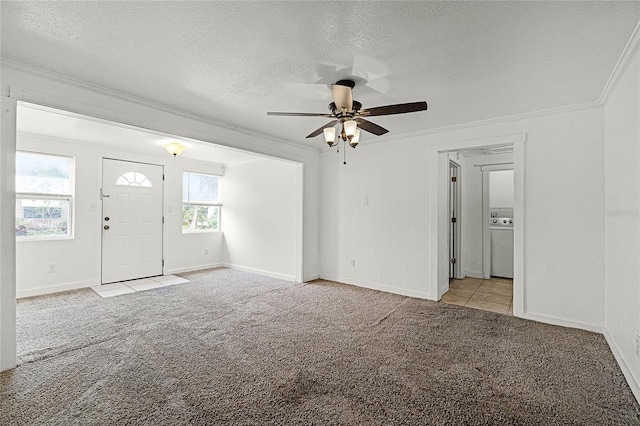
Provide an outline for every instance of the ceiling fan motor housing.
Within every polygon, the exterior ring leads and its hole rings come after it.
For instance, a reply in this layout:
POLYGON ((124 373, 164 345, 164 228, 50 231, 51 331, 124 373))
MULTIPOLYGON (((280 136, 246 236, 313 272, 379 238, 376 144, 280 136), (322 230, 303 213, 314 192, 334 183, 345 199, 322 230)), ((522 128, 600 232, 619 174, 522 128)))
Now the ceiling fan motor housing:
MULTIPOLYGON (((331 112, 331 113, 337 117, 340 117, 343 112, 339 111, 335 104, 335 102, 331 102, 328 106, 328 108, 331 112)), ((351 113, 354 113, 358 111, 362 108, 362 104, 359 102, 355 100, 353 100, 351 113)), ((343 116, 346 118, 351 118, 347 115, 343 116)))

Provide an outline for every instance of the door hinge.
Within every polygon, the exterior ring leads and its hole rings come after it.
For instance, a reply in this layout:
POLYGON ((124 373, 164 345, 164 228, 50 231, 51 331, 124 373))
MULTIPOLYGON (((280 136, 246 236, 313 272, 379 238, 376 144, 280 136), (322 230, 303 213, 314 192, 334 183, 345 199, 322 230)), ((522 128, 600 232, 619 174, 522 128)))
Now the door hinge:
POLYGON ((451 222, 454 223, 458 222, 457 221, 457 218, 453 217, 452 219, 451 217, 451 222))
POLYGON ((164 267, 165 263, 164 258, 162 261, 162 267, 164 267))
POLYGON ((451 179, 452 182, 457 182, 457 178, 456 176, 452 176, 451 179))
POLYGON ((162 224, 166 223, 165 222, 165 218, 163 215, 162 220, 162 224))
POLYGON ((165 176, 163 173, 162 178, 163 182, 165 180, 165 176))
POLYGON ((452 258, 451 261, 452 264, 455 264, 456 262, 456 258, 452 258))

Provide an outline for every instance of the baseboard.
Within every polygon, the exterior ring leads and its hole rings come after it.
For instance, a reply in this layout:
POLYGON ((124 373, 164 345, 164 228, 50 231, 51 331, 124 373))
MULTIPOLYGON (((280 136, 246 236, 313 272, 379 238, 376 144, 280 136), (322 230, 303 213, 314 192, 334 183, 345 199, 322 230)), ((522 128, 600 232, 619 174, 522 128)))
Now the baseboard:
POLYGON ((526 312, 519 316, 521 318, 554 325, 585 330, 601 334, 603 333, 603 327, 584 323, 571 321, 542 315, 529 313, 526 312))
POLYGON ((335 276, 325 274, 321 274, 319 278, 327 280, 355 286, 399 295, 424 299, 434 300, 430 294, 413 290, 373 284, 367 282, 363 282, 355 280, 348 280, 335 276))
POLYGON ((616 345, 614 340, 606 328, 603 329, 603 334, 617 362, 620 367, 627 382, 630 388, 638 403, 640 403, 640 384, 636 380, 616 345))
POLYGON ((179 268, 168 269, 164 271, 164 275, 169 275, 182 273, 195 271, 216 268, 225 266, 220 261, 216 263, 206 264, 202 265, 179 268))
POLYGON ((320 279, 320 275, 319 274, 315 274, 308 277, 304 277, 303 282, 309 282, 318 279, 320 279))
POLYGON ((479 273, 470 271, 465 271, 465 276, 468 277, 482 279, 484 279, 484 276, 482 272, 479 273))
POLYGON ((291 281, 295 282, 295 275, 290 275, 278 273, 273 272, 244 266, 235 264, 224 263, 220 266, 222 266, 241 271, 270 277, 287 281, 291 281))
POLYGON ((18 299, 28 297, 38 296, 48 294, 84 288, 89 288, 98 285, 99 283, 95 281, 87 280, 83 280, 85 281, 80 281, 69 283, 55 285, 39 287, 30 289, 16 291, 16 298, 18 299))

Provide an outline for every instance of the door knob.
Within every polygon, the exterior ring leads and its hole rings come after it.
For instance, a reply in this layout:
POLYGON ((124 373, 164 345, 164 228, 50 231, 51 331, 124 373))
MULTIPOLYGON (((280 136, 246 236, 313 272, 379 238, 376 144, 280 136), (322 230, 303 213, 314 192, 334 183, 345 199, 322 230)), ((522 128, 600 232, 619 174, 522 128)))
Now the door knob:
POLYGON ((108 216, 104 218, 105 221, 109 221, 110 219, 108 216))
POLYGON ((110 229, 110 226, 108 225, 104 225, 104 229, 106 230, 110 229))

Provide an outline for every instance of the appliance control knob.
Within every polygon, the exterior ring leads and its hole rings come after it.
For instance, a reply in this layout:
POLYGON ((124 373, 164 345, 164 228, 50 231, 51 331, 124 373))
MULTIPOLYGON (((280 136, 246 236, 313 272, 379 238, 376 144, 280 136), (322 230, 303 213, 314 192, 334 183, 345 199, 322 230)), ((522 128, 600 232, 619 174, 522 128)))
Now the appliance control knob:
POLYGON ((509 221, 510 224, 513 223, 511 219, 509 221))
POLYGON ((507 220, 505 219, 503 219, 503 223, 506 224, 507 222, 507 220))
POLYGON ((497 224, 498 220, 497 222, 497 219, 493 219, 493 223, 496 224, 497 224))

